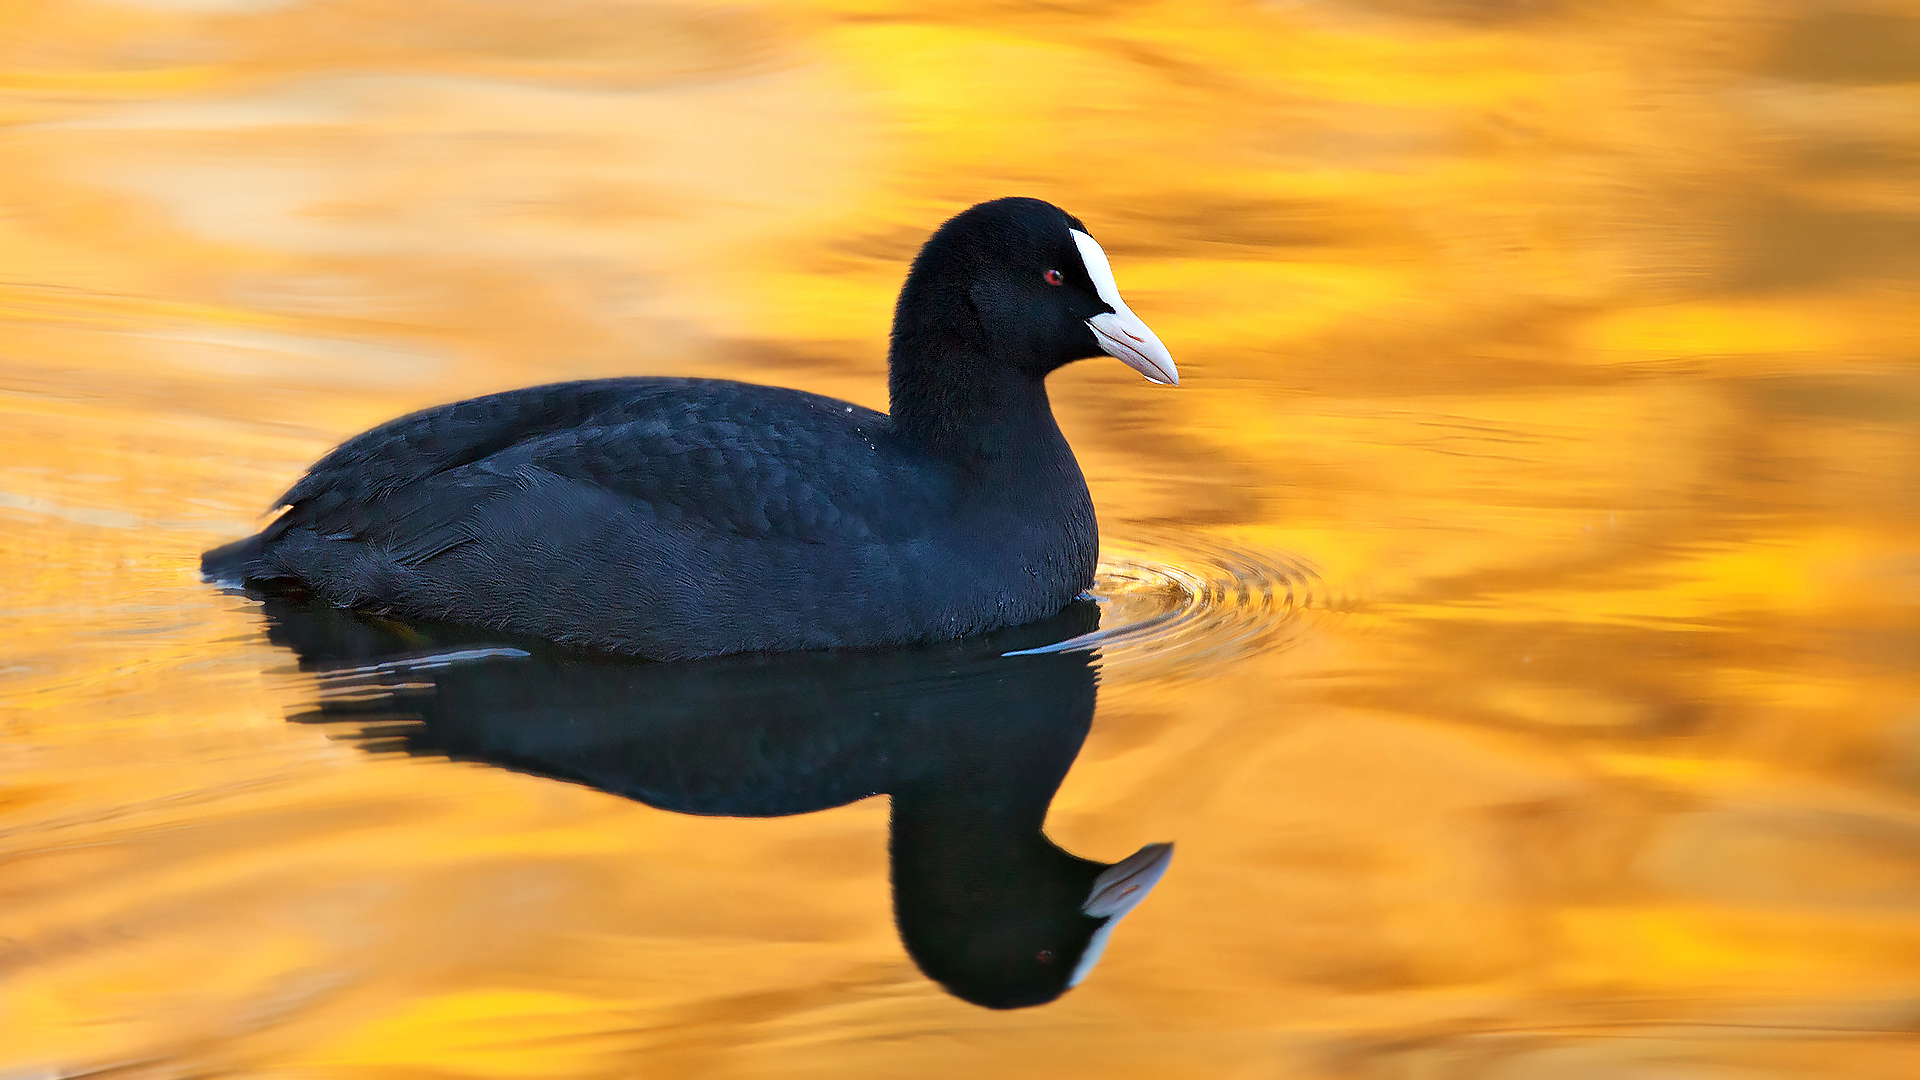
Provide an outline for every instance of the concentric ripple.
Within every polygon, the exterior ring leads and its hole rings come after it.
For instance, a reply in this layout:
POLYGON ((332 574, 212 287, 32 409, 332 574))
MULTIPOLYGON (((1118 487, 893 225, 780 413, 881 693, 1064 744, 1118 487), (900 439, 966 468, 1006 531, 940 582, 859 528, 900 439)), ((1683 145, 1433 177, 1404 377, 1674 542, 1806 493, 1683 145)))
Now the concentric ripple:
POLYGON ((1192 671, 1248 651, 1281 647, 1302 632, 1304 611, 1337 609, 1318 570, 1302 560, 1280 553, 1210 541, 1191 535, 1159 537, 1136 533, 1125 540, 1105 542, 1092 594, 1103 608, 1100 630, 1014 655, 1098 649, 1110 668, 1151 666, 1155 674, 1192 671))

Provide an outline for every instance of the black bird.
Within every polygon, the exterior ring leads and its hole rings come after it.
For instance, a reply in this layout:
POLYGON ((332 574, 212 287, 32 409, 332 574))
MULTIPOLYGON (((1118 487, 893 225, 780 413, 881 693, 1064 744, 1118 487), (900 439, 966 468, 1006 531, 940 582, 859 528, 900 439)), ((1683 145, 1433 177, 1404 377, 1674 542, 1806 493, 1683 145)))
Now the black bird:
POLYGON ((207 577, 408 618, 450 620, 656 659, 947 640, 1056 613, 1092 584, 1098 545, 1096 517, 1081 471, 1051 412, 1044 377, 1065 363, 1107 352, 1158 383, 1178 384, 1168 351, 1121 299, 1105 254, 1078 219, 1043 201, 1014 197, 977 205, 944 223, 917 255, 896 305, 889 357, 890 413, 789 389, 718 380, 631 378, 551 384, 421 410, 373 429, 332 450, 279 500, 284 512, 258 535, 205 553, 207 577))
POLYGON ((1057 642, 1097 627, 1097 605, 1079 600, 1051 618, 969 639, 892 649, 740 656, 667 664, 557 651, 526 640, 524 651, 461 628, 403 626, 317 603, 298 605, 268 598, 269 636, 300 654, 304 669, 323 672, 321 706, 295 719, 358 723, 366 748, 472 760, 585 784, 673 812, 730 816, 785 816, 835 807, 878 793, 891 794, 890 850, 896 923, 907 951, 925 973, 961 999, 996 1009, 1035 1005, 1055 999, 1091 971, 1117 921, 1145 897, 1170 864, 1171 844, 1150 844, 1113 866, 1081 858, 1054 845, 1042 832, 1047 807, 1083 743, 1094 712, 1097 670, 1087 652, 1001 655, 1057 642))

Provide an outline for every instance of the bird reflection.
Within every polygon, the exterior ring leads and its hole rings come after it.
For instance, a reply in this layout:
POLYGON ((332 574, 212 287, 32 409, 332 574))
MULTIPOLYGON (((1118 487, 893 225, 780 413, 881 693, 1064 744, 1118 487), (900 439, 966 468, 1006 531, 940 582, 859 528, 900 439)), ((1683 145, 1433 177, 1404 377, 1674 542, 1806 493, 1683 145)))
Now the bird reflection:
POLYGON ((321 704, 296 720, 358 722, 367 748, 447 756, 585 784, 666 810, 699 815, 766 817, 821 811, 882 792, 891 795, 890 855, 895 917, 903 943, 922 971, 957 997, 992 1009, 1038 1005, 1055 999, 1093 969, 1115 924, 1150 892, 1170 862, 1171 844, 1150 844, 1114 865, 1077 857, 1053 844, 1042 832, 1048 806, 1088 734, 1097 694, 1097 664, 1085 651, 1010 655, 1087 633, 1099 624, 1097 605, 1079 601, 1050 619, 969 639, 915 648, 729 657, 682 663, 654 663, 572 653, 459 628, 400 624, 336 609, 267 601, 270 637, 323 677, 321 704))

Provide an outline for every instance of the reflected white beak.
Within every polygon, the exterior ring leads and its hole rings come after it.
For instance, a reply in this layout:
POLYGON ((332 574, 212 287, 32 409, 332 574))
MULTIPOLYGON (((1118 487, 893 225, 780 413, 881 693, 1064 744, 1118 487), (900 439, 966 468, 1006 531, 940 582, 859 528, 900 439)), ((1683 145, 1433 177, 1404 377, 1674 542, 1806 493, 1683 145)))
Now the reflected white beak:
POLYGON ((1091 916, 1113 919, 1126 914, 1139 904, 1164 875, 1171 862, 1173 843, 1152 843, 1103 871, 1095 880, 1082 911, 1091 916))
POLYGON ((1172 843, 1153 843, 1109 867, 1096 878, 1082 909, 1087 915, 1107 920, 1094 933, 1069 979, 1068 986, 1077 986, 1100 960, 1112 932, 1122 917, 1138 906, 1164 875, 1170 863, 1173 850, 1172 843))
POLYGON ((1070 231, 1098 295, 1113 311, 1092 317, 1087 322, 1102 350, 1117 358, 1153 382, 1166 385, 1179 385, 1178 371, 1167 349, 1150 328, 1130 310, 1121 297, 1108 260, 1102 248, 1091 236, 1078 230, 1070 231))

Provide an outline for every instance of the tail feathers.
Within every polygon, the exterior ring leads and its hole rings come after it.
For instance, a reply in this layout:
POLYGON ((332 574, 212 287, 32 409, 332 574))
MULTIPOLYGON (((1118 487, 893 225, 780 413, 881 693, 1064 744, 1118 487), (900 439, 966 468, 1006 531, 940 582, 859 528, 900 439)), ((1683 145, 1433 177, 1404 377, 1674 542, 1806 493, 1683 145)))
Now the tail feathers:
POLYGON ((259 575, 264 544, 263 537, 257 534, 207 551, 202 555, 201 570, 204 579, 213 582, 237 585, 259 575))
POLYGON ((279 550, 286 541, 286 535, 272 536, 260 534, 206 551, 202 554, 201 567, 203 580, 223 586, 244 588, 251 593, 277 596, 303 602, 314 594, 314 586, 297 572, 282 567, 284 553, 279 550), (270 558, 269 547, 275 550, 270 558))

